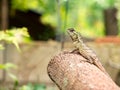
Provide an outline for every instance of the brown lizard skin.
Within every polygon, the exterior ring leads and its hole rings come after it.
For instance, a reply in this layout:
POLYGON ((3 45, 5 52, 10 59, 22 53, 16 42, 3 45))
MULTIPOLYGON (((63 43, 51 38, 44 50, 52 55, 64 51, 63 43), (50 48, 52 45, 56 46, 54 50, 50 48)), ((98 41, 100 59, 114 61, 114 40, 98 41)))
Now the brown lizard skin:
POLYGON ((83 41, 80 34, 77 32, 72 28, 70 28, 69 30, 68 28, 68 33, 70 36, 72 40, 75 45, 76 49, 74 50, 76 51, 80 54, 85 58, 87 59, 87 63, 88 62, 95 65, 96 66, 102 71, 106 74, 108 75, 108 73, 107 73, 102 65, 99 60, 97 56, 93 51, 93 50, 90 49, 83 41))

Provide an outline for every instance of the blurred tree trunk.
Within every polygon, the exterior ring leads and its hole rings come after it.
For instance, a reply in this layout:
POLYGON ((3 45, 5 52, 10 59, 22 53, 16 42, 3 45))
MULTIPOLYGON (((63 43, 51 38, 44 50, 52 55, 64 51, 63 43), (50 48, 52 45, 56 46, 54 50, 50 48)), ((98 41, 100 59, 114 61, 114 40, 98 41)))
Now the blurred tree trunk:
POLYGON ((1 29, 1 0, 0 1, 0 31, 1 29))
MULTIPOLYGON (((4 30, 5 32, 7 28, 8 30, 8 1, 10 2, 10 0, 3 0, 2 0, 0 4, 1 4, 1 28, 0 29, 4 30)), ((7 59, 6 54, 6 43, 4 41, 3 44, 5 48, 3 52, 3 63, 4 65, 7 61, 6 57, 7 59)), ((2 81, 3 83, 6 79, 6 72, 7 71, 3 70, 2 81)))
POLYGON ((115 8, 109 8, 111 9, 106 9, 104 12, 105 28, 105 31, 106 35, 117 35, 118 33, 118 28, 116 15, 117 13, 117 9, 115 8))
POLYGON ((1 3, 1 28, 2 30, 6 30, 8 27, 8 0, 2 0, 1 3))

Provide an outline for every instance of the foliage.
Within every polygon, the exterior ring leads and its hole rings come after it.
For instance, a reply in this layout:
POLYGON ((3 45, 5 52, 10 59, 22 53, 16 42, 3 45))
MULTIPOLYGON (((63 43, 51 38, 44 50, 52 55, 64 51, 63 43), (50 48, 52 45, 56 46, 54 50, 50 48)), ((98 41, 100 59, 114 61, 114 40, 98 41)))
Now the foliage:
POLYGON ((16 65, 15 65, 11 63, 8 63, 4 64, 0 64, 0 69, 6 70, 9 76, 15 81, 17 81, 17 80, 16 76, 9 72, 10 69, 12 68, 16 68, 16 65))
MULTIPOLYGON (((5 64, 0 64, 0 69, 5 70, 6 70, 8 75, 14 82, 14 88, 13 86, 14 90, 18 85, 18 80, 16 76, 12 73, 10 71, 11 67, 13 69, 14 67, 14 69, 18 67, 14 64, 12 63, 7 63, 5 64)), ((3 86, 2 89, 3 88, 4 88, 3 86)), ((7 89, 5 89, 5 90, 6 90, 7 89)), ((1 87, 0 87, 0 88, 1 88, 1 87)), ((3 90, 4 90, 4 89, 3 89, 3 90)))
MULTIPOLYGON (((20 50, 19 46, 18 44, 22 42, 26 42, 30 41, 30 39, 29 35, 27 31, 27 28, 23 27, 24 28, 15 28, 11 30, 0 31, 0 36, 1 34, 0 39, 0 41, 4 41, 4 43, 11 43, 15 45, 18 50, 20 50)), ((30 84, 24 85, 19 87, 18 85, 19 83, 18 79, 14 74, 10 72, 10 69, 16 69, 17 67, 15 64, 11 63, 8 63, 4 64, 0 64, 0 69, 5 70, 6 70, 9 77, 11 77, 14 82, 13 89, 14 90, 46 90, 46 86, 42 84, 33 84, 35 85, 30 84)), ((4 49, 3 45, 1 43, 0 45, 0 49, 4 49)), ((6 90, 8 89, 0 86, 0 89, 5 90, 6 90)))
POLYGON ((104 9, 116 7, 115 6, 117 0, 103 0, 99 1, 101 0, 96 0, 98 5, 99 6, 104 9))
MULTIPOLYGON (((11 30, 8 30, 0 31, 0 41, 2 42, 3 41, 5 43, 10 43, 14 44, 19 51, 20 51, 19 45, 18 44, 22 42, 26 42, 27 40, 27 43, 30 39, 29 35, 27 31, 27 28, 23 27, 24 28, 15 28, 11 30)), ((5 64, 0 64, 0 69, 5 70, 6 70, 9 76, 10 77, 11 77, 14 82, 14 90, 15 90, 18 85, 18 80, 16 76, 10 72, 10 69, 13 68, 15 69, 16 67, 17 66, 11 63, 7 63, 5 64)), ((1 43, 0 45, 0 49, 4 49, 3 45, 1 43)))
POLYGON ((26 85, 23 85, 23 86, 18 89, 20 90, 46 90, 46 86, 42 84, 34 84, 34 85, 30 83, 26 85))
POLYGON ((120 35, 120 0, 116 0, 115 7, 116 7, 118 11, 117 14, 118 23, 119 33, 119 37, 120 35))
POLYGON ((120 3, 119 0, 84 0, 84 3, 83 0, 26 0, 23 1, 19 0, 12 0, 12 7, 15 9, 23 10, 27 10, 30 9, 42 14, 41 21, 46 24, 49 24, 55 27, 59 26, 60 30, 64 32, 65 32, 66 28, 73 27, 77 29, 78 31, 82 33, 82 35, 87 36, 93 37, 102 36, 104 35, 104 25, 103 10, 109 8, 117 7, 117 9, 119 5, 116 5, 120 3), (59 7, 60 9, 60 18, 59 16, 58 9, 59 7), (60 20, 60 23, 58 23, 58 20, 60 20), (58 5, 58 1, 59 1, 59 3, 58 5), (60 7, 58 6, 60 4, 60 7), (60 19, 58 19, 59 17, 60 19))
POLYGON ((11 63, 8 63, 4 64, 0 64, 0 69, 10 70, 8 69, 12 68, 16 68, 17 67, 13 64, 11 63))
POLYGON ((30 9, 35 9, 38 5, 38 0, 23 0, 25 1, 21 0, 12 0, 11 2, 13 10, 14 8, 24 11, 30 9), (29 2, 31 3, 28 3, 29 2))
MULTIPOLYGON (((0 41, 3 41, 9 43, 13 43, 20 52, 19 45, 17 44, 24 42, 29 42, 30 41, 30 37, 27 31, 27 28, 23 27, 24 28, 15 28, 11 30, 2 31, 4 30, 0 31, 0 41)), ((0 44, 0 49, 3 49, 4 48, 2 44, 0 44)))

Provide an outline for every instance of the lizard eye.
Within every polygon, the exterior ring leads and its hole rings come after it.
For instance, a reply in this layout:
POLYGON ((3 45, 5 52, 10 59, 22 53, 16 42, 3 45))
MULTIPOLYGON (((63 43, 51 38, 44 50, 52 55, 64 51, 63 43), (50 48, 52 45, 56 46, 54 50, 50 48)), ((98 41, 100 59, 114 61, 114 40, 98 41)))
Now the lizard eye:
POLYGON ((71 32, 72 32, 76 31, 72 28, 67 29, 71 32))

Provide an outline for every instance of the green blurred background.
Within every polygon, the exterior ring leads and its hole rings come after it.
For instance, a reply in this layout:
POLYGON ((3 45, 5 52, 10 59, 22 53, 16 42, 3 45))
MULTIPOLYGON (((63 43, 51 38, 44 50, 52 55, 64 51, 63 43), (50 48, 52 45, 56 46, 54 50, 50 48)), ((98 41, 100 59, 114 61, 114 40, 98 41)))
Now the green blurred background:
MULTIPOLYGON (((6 79, 7 73, 11 77, 13 81, 12 86, 13 90, 59 90, 57 89, 46 89, 47 84, 45 80, 48 78, 46 69, 47 65, 50 60, 52 56, 56 55, 56 53, 61 52, 61 49, 72 49, 72 42, 65 42, 65 40, 69 41, 69 37, 67 38, 66 30, 69 28, 74 28, 81 33, 85 40, 93 40, 102 38, 104 39, 109 36, 110 42, 111 40, 113 45, 104 43, 103 44, 99 44, 95 42, 90 43, 91 46, 98 51, 99 56, 101 56, 104 63, 112 77, 113 80, 120 85, 119 79, 120 75, 120 67, 117 69, 109 65, 107 66, 105 62, 109 63, 109 61, 115 62, 115 66, 119 65, 120 60, 119 59, 119 52, 120 46, 119 48, 120 37, 119 39, 120 31, 120 0, 0 0, 0 59, 2 63, 0 65, 0 69, 2 70, 0 82, 1 80, 0 90, 8 90, 6 86, 7 84, 2 82, 8 80, 6 79), (16 66, 20 66, 18 70, 16 70, 17 74, 14 76, 14 69, 12 73, 7 70, 16 66), (36 78, 35 83, 29 82, 30 74, 36 78), (29 80, 24 84, 20 85, 22 80, 19 80, 20 77, 24 77, 26 76, 25 80, 29 80), (16 46, 17 50, 9 44, 11 43, 16 46), (36 73, 30 73, 36 69, 36 73), (28 43, 32 41, 40 41, 36 42, 28 43), (40 80, 41 84, 35 84, 39 82, 40 80), (49 41, 47 42, 41 42, 43 41, 49 41), (26 44, 23 42, 29 42, 26 44), (116 40, 116 43, 113 41, 116 40), (60 41, 62 42, 55 42, 60 41), (39 76, 38 78, 37 73, 39 76), (118 38, 115 37, 118 36, 118 38), (42 80, 43 78, 44 82, 42 80)), ((50 81, 48 79, 47 83, 50 81)), ((54 86, 52 82, 52 87, 54 86)), ((107 40, 102 42, 108 41, 107 40)), ((50 84, 51 86, 51 81, 50 84)))
MULTIPOLYGON (((117 23, 112 27, 115 27, 113 31, 112 30, 114 36, 115 35, 119 35, 120 31, 119 25, 120 17, 119 13, 120 11, 120 1, 118 0, 73 0, 7 0, 7 4, 6 4, 3 6, 7 5, 8 9, 8 22, 9 28, 17 27, 21 27, 23 26, 28 27, 29 32, 33 40, 41 40, 56 39, 56 37, 62 34, 64 34, 66 33, 66 29, 72 27, 74 28, 83 35, 83 36, 92 38, 101 37, 107 35, 109 35, 110 34, 105 32, 109 32, 108 28, 106 28, 106 23, 109 22, 110 19, 113 20, 112 23, 117 23), (111 15, 111 16, 106 22, 106 19, 110 13, 111 15), (105 13, 108 12, 107 14, 105 13)), ((2 0, 0 2, 2 5, 2 0)), ((107 25, 110 26, 112 25, 107 25)))

